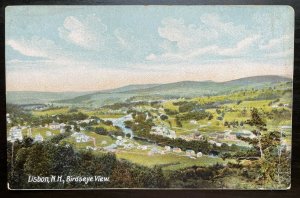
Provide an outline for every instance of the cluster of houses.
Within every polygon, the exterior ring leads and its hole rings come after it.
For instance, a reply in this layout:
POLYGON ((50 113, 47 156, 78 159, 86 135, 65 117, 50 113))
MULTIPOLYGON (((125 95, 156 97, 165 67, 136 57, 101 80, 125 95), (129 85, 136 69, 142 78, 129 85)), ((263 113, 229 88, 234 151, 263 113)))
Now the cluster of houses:
POLYGON ((8 113, 7 112, 6 117, 7 124, 11 124, 12 122, 11 117, 10 119, 10 114, 8 113))
POLYGON ((128 150, 132 149, 136 147, 136 148, 141 149, 137 144, 135 144, 127 138, 123 138, 122 136, 117 136, 116 138, 116 142, 112 144, 105 147, 103 148, 106 150, 111 152, 115 152, 118 147, 122 147, 127 150, 128 150))
POLYGON ((187 135, 181 135, 178 137, 187 141, 198 140, 204 140, 205 138, 204 136, 199 133, 195 132, 196 133, 192 133, 187 135))
POLYGON ((172 148, 169 146, 165 146, 164 149, 159 149, 159 148, 155 146, 154 145, 148 153, 148 155, 159 154, 163 155, 164 154, 169 153, 173 152, 171 153, 180 154, 186 156, 190 158, 194 158, 195 160, 196 156, 198 158, 203 156, 202 152, 198 152, 197 154, 194 150, 189 150, 189 149, 185 151, 185 154, 180 148, 176 147, 172 148))
POLYGON ((48 127, 53 130, 60 130, 60 133, 64 133, 65 132, 65 128, 66 124, 62 123, 58 123, 53 121, 54 122, 50 123, 48 127))
POLYGON ((175 139, 176 137, 176 132, 172 130, 167 127, 163 126, 153 126, 151 129, 150 134, 159 135, 170 138, 175 139))
MULTIPOLYGON (((17 126, 16 127, 12 127, 9 132, 9 134, 7 140, 11 142, 14 142, 20 140, 18 141, 22 141, 24 137, 23 136, 23 132, 21 131, 27 128, 25 126, 21 127, 17 126)), ((42 142, 44 139, 42 135, 40 134, 36 134, 34 138, 34 142, 42 142)), ((32 137, 31 130, 31 128, 29 128, 27 132, 27 136, 30 137, 32 137)))
POLYGON ((22 141, 23 139, 22 128, 20 127, 12 127, 9 132, 8 141, 13 142, 18 141, 16 140, 22 141))
POLYGON ((86 135, 86 134, 79 132, 75 132, 70 136, 73 137, 74 137, 76 142, 79 143, 83 143, 93 140, 93 138, 90 138, 92 137, 86 135))

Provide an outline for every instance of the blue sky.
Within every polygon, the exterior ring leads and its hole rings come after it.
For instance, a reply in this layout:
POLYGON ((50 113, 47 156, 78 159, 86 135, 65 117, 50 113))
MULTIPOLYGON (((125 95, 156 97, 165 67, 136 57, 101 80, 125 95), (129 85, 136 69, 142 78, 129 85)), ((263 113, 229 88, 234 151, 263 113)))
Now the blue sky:
POLYGON ((225 81, 249 76, 274 74, 292 77, 293 67, 294 12, 290 7, 284 6, 180 6, 14 6, 6 8, 6 76, 7 90, 32 91, 86 91, 108 89, 131 84, 166 83, 187 80, 204 80, 225 81))

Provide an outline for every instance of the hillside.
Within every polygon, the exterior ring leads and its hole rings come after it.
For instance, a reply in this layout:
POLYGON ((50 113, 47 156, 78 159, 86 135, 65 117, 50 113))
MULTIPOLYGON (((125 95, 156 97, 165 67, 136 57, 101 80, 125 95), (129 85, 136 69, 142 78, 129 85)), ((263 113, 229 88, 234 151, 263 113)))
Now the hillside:
POLYGON ((286 77, 269 75, 271 76, 256 76, 238 79, 225 82, 203 81, 184 81, 172 83, 162 84, 130 85, 114 89, 88 93, 80 92, 82 93, 70 92, 63 93, 41 92, 7 92, 7 102, 19 104, 32 103, 46 103, 51 102, 63 105, 82 105, 101 106, 107 104, 112 104, 118 102, 123 102, 133 97, 139 97, 150 100, 156 98, 164 99, 170 97, 191 97, 207 95, 213 95, 242 89, 261 88, 269 86, 281 82, 291 81, 291 79, 286 77))
POLYGON ((139 96, 142 98, 151 100, 160 96, 160 98, 175 97, 192 97, 206 95, 212 95, 242 89, 256 88, 260 88, 268 86, 272 86, 277 83, 282 82, 291 81, 291 79, 285 77, 277 76, 256 76, 254 77, 243 78, 225 82, 203 81, 184 81, 172 83, 164 84, 156 84, 142 86, 140 85, 134 85, 123 87, 108 91, 104 92, 99 92, 77 97, 61 101, 54 101, 63 104, 92 104, 98 106, 98 105, 111 104, 117 102, 123 102, 131 97, 135 96, 139 96))

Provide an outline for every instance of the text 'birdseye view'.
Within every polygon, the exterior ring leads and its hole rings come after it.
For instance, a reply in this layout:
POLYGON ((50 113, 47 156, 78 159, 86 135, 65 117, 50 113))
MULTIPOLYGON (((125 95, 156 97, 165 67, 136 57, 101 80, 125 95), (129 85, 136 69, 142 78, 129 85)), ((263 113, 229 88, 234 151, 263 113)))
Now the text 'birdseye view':
POLYGON ((236 189, 289 189, 291 184, 291 160, 294 34, 294 12, 289 6, 7 6, 5 12, 6 98, 7 145, 8 189, 100 189, 105 188, 236 189))

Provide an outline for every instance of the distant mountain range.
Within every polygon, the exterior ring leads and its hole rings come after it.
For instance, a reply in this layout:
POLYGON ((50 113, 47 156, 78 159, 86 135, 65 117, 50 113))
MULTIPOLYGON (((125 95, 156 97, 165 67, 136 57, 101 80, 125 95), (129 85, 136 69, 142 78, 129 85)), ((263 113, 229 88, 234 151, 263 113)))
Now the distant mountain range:
POLYGON ((175 97, 192 97, 222 93, 235 90, 254 88, 260 88, 270 86, 275 83, 291 81, 292 79, 286 77, 271 75, 265 76, 256 76, 238 79, 225 82, 203 81, 185 81, 163 84, 153 84, 131 85, 126 86, 114 89, 94 92, 66 92, 62 93, 56 92, 7 92, 6 98, 8 103, 23 104, 33 104, 56 103, 63 105, 85 105, 99 106, 107 104, 111 104, 117 102, 123 102, 132 97, 142 97, 150 99, 154 97, 158 98, 175 97))

